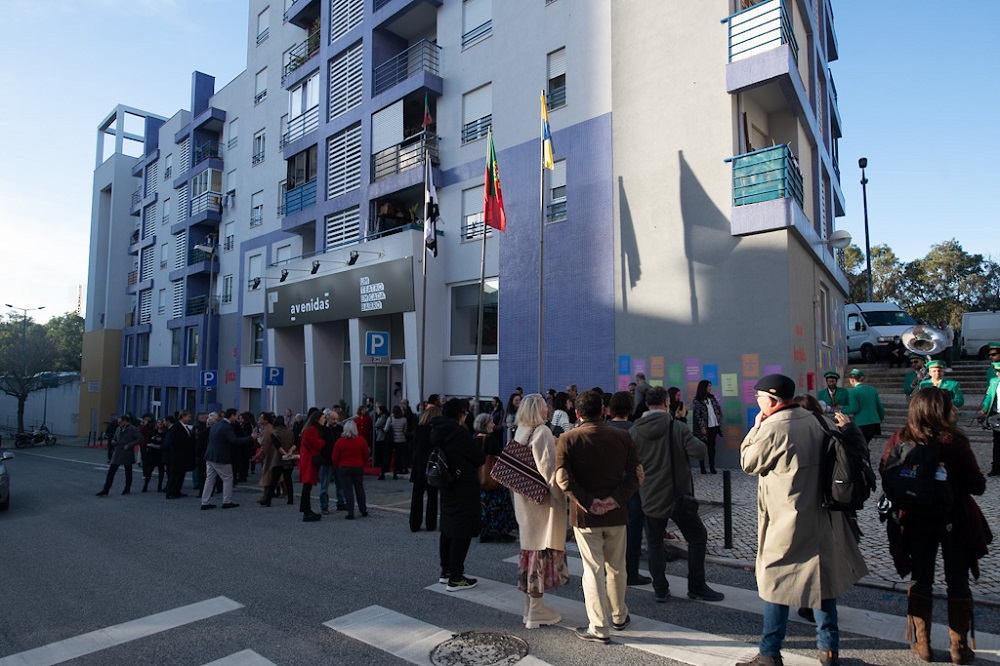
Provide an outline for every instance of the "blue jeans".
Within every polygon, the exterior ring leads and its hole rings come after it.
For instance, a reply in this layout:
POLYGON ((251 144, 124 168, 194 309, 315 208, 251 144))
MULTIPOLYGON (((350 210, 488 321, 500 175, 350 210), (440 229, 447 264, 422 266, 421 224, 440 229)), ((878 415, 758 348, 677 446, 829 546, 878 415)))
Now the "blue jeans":
POLYGON ((329 509, 329 494, 328 490, 331 479, 334 477, 334 469, 332 465, 319 465, 319 499, 321 511, 325 511, 329 509))
MULTIPOLYGON (((761 655, 772 657, 780 656, 780 652, 787 628, 789 610, 789 606, 765 602, 763 617, 764 622, 762 635, 759 645, 759 651, 761 655)), ((817 646, 818 650, 839 650, 839 633, 837 615, 836 599, 827 599, 821 601, 821 608, 813 609, 816 623, 817 646)))

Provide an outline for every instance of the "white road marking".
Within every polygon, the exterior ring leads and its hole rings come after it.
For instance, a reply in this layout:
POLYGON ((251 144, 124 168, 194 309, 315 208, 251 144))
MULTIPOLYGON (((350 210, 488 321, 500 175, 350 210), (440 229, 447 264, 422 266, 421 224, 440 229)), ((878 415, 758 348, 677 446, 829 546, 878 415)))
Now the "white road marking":
POLYGON ((248 649, 233 654, 223 658, 204 665, 205 666, 277 666, 274 663, 258 654, 252 650, 248 649))
MULTIPOLYGON (((432 649, 439 644, 452 638, 456 633, 377 605, 373 605, 323 623, 328 627, 343 634, 393 655, 410 663, 422 666, 433 666, 429 656, 432 649)), ((548 663, 529 655, 517 662, 526 666, 548 666, 548 663)))
POLYGON ((222 596, 203 601, 98 630, 5 657, 0 658, 0 666, 50 666, 188 624, 241 608, 243 605, 222 596))

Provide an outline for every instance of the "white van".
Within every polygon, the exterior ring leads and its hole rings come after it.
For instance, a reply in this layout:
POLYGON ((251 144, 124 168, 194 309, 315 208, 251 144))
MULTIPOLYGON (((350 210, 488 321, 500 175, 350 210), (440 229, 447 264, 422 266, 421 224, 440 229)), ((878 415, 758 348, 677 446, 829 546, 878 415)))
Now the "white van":
POLYGON ((863 362, 871 363, 888 354, 888 345, 895 336, 901 336, 908 329, 916 325, 916 321, 896 303, 888 302, 864 302, 845 304, 846 324, 846 335, 849 357, 860 357, 863 362))
POLYGON ((963 356, 974 357, 985 359, 987 346, 990 341, 1000 341, 1000 312, 969 312, 962 315, 961 332, 961 348, 963 356))

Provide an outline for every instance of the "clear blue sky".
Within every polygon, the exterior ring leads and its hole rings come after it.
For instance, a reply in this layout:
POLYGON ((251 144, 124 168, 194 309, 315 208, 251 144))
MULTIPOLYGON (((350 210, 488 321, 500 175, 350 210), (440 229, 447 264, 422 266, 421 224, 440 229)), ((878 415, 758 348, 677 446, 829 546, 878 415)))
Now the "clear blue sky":
MULTIPOLYGON (((0 108, 0 125, 6 129, 0 169, 0 225, 5 243, 0 302, 25 307, 47 306, 37 317, 38 321, 75 309, 79 285, 86 289, 92 178, 96 154, 97 124, 119 103, 167 116, 189 104, 191 72, 198 70, 214 75, 219 88, 245 69, 248 8, 243 0, 14 0, 1 2, 0 89, 5 91, 0 108)), ((872 246, 887 242, 904 262, 923 257, 931 245, 955 237, 969 253, 995 253, 983 231, 997 225, 992 193, 997 191, 995 158, 1000 151, 997 109, 995 31, 990 20, 998 6, 989 0, 966 0, 959 5, 832 0, 841 56, 832 66, 845 133, 840 145, 842 181, 847 198, 847 215, 837 221, 864 248, 859 156, 869 158, 869 213, 872 246)))

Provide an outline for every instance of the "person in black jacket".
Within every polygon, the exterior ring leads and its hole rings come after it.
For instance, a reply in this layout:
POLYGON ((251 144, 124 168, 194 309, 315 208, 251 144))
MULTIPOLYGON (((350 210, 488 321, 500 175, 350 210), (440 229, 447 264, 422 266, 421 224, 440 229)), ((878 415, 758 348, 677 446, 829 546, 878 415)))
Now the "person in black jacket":
POLYGON ((427 531, 433 531, 437 528, 438 516, 438 488, 426 484, 426 468, 431 448, 430 440, 431 424, 434 419, 442 416, 439 408, 433 405, 428 405, 423 411, 416 427, 414 436, 413 467, 409 480, 413 484, 409 522, 411 532, 418 532, 423 522, 426 526, 427 531), (423 498, 426 491, 427 496, 426 513, 424 513, 424 503, 423 498))
POLYGON ((186 410, 180 412, 176 421, 169 427, 165 436, 163 448, 168 472, 168 480, 165 491, 167 499, 175 499, 188 496, 182 492, 183 483, 188 471, 195 468, 195 459, 194 442, 189 427, 192 417, 192 413, 186 410))
POLYGON ((446 402, 442 409, 442 416, 433 420, 430 441, 431 446, 441 448, 454 479, 451 485, 440 489, 441 504, 440 541, 441 583, 447 583, 447 591, 454 592, 474 588, 478 580, 464 576, 464 564, 472 539, 480 534, 480 486, 477 470, 485 461, 485 456, 481 448, 476 445, 470 432, 464 425, 469 409, 468 400, 453 398, 446 402))

